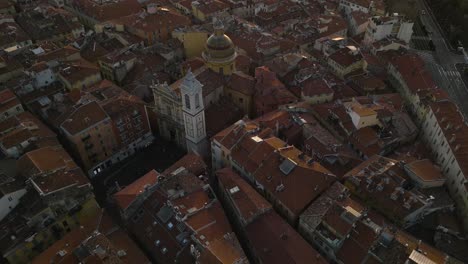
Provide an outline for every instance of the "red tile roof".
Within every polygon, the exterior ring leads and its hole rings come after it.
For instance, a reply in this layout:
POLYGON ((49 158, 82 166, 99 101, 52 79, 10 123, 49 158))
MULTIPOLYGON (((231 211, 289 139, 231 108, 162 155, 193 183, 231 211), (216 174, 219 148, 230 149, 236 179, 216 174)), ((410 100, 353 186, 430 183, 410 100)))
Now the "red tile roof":
POLYGON ((255 253, 262 263, 294 263, 298 264, 303 263, 317 264, 322 263, 329 263, 303 239, 298 233, 277 214, 273 211, 270 211, 257 219, 246 227, 247 236, 255 253))
POLYGON ((403 54, 405 55, 396 56, 392 58, 390 62, 396 69, 400 73, 408 88, 412 93, 415 93, 422 90, 429 90, 437 88, 437 87, 431 75, 424 67, 424 62, 418 55, 414 54, 403 54))
POLYGON ((345 48, 340 49, 329 56, 329 59, 334 61, 338 64, 346 68, 362 60, 363 60, 363 58, 359 51, 355 54, 354 55, 348 47, 343 47, 345 48))
POLYGON ((44 176, 34 177, 31 181, 38 190, 41 195, 46 195, 56 191, 72 187, 82 187, 90 184, 90 183, 84 172, 79 168, 68 170, 58 170, 44 176))
POLYGON ((320 78, 315 79, 311 78, 310 78, 304 82, 303 83, 303 87, 302 92, 304 96, 309 97, 310 97, 334 94, 334 90, 333 89, 329 87, 328 83, 324 80, 320 78))
POLYGON ((117 203, 119 207, 123 210, 129 207, 139 195, 140 195, 148 188, 154 185, 158 180, 159 173, 154 170, 152 170, 132 183, 113 195, 114 199, 117 203))
POLYGON ((150 14, 145 11, 143 11, 123 17, 116 18, 116 23, 123 24, 128 28, 137 29, 146 32, 160 32, 163 30, 168 30, 167 34, 170 34, 172 29, 191 25, 191 22, 189 18, 185 16, 178 13, 170 8, 158 8, 155 14, 150 14))
POLYGON ((203 245, 210 254, 221 263, 246 263, 247 259, 235 235, 232 230, 230 225, 221 205, 218 201, 214 201, 211 205, 193 215, 189 216, 185 222, 190 229, 195 233, 194 235, 203 245))
POLYGON ((247 224, 254 220, 260 215, 268 211, 272 208, 271 204, 262 197, 259 193, 237 174, 230 169, 226 168, 217 171, 216 174, 218 180, 223 188, 226 195, 229 196, 241 219, 247 224))
POLYGON ((376 155, 374 155, 349 172, 344 176, 348 185, 358 187, 360 191, 354 194, 366 200, 371 200, 375 208, 393 220, 398 222, 404 225, 407 216, 420 209, 428 205, 427 198, 421 194, 406 190, 403 187, 406 182, 404 170, 399 166, 398 161, 376 155))
MULTIPOLYGON (((55 171, 62 168, 70 169, 74 169, 78 167, 76 164, 66 151, 60 146, 50 146, 31 151, 22 156, 18 161, 19 167, 21 167, 20 164, 22 164, 26 161, 32 164, 39 173, 47 173, 55 171)), ((31 176, 30 174, 26 176, 31 176)))
POLYGON ((163 174, 170 174, 172 173, 181 167, 183 167, 196 176, 201 175, 206 173, 207 166, 203 160, 202 157, 197 154, 193 152, 190 152, 177 161, 163 172, 163 174))
POLYGON ((111 260, 123 263, 150 263, 144 254, 126 233, 115 224, 108 213, 101 209, 97 214, 93 216, 79 227, 66 234, 63 238, 56 242, 34 259, 32 263, 37 264, 43 263, 58 262, 74 264, 91 261, 94 263, 104 263, 111 260), (94 249, 99 246, 105 249, 105 254, 104 259, 96 257, 94 249), (79 249, 85 250, 91 254, 90 256, 82 256, 75 253, 79 249), (117 257, 120 250, 126 252, 125 256, 117 257), (64 257, 58 254, 59 250, 64 253, 64 257))
POLYGON ((0 91, 0 113, 4 112, 17 105, 21 105, 20 101, 17 98, 13 92, 9 89, 4 89, 6 90, 0 91))
POLYGON ((255 78, 242 72, 237 71, 232 74, 230 80, 229 87, 234 90, 248 96, 252 95, 255 91, 255 78))
POLYGON ((294 214, 297 215, 311 202, 330 186, 335 180, 335 176, 319 164, 309 160, 311 159, 293 146, 287 146, 287 144, 278 138, 269 138, 258 142, 249 137, 245 137, 232 152, 232 159, 238 164, 246 169, 261 185, 294 214), (291 171, 283 172, 283 166, 287 166, 285 162, 291 165, 291 171))
POLYGON ((61 128, 68 132, 69 134, 74 135, 83 131, 109 118, 105 111, 102 108, 96 101, 94 101, 81 106, 68 116, 68 118, 61 124, 61 128))
POLYGON ((112 2, 113 3, 98 4, 92 0, 78 0, 71 3, 72 7, 78 10, 88 16, 95 19, 100 22, 103 22, 117 18, 126 16, 131 14, 136 13, 142 9, 147 2, 143 3, 136 1, 127 0, 112 2))

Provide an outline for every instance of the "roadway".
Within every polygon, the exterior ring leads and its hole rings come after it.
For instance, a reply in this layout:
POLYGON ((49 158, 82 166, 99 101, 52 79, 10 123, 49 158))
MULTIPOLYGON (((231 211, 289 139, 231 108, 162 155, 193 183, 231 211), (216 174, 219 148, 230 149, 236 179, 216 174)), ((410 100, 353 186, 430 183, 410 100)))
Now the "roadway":
MULTIPOLYGON (((418 10, 425 10, 426 15, 421 15, 420 18, 421 22, 429 33, 429 36, 432 41, 436 51, 430 51, 429 42, 424 43, 419 40, 425 39, 422 32, 415 32, 414 41, 420 45, 427 45, 427 47, 423 47, 424 51, 416 51, 426 63, 426 68, 431 72, 434 79, 438 86, 446 91, 452 99, 456 102, 464 116, 468 116, 468 91, 456 66, 458 64, 465 62, 463 55, 457 54, 446 40, 441 28, 439 25, 427 3, 423 0, 416 0, 418 10)), ((416 27, 415 30, 421 30, 416 27)))

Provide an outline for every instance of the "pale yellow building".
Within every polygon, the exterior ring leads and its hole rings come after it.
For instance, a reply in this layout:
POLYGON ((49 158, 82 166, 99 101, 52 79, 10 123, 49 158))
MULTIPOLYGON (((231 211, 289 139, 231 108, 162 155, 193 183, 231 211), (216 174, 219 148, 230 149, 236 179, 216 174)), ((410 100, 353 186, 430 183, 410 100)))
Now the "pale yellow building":
POLYGON ((221 1, 215 0, 211 0, 207 1, 205 0, 203 1, 194 1, 191 3, 192 11, 193 16, 197 19, 201 21, 208 21, 214 17, 217 17, 222 16, 227 14, 229 9, 229 5, 226 3, 221 1))
POLYGON ((201 57, 204 50, 205 50, 206 42, 209 36, 208 32, 201 29, 193 28, 192 27, 187 29, 183 28, 182 29, 178 29, 172 32, 172 37, 177 39, 183 43, 185 55, 187 59, 191 59, 197 57, 201 57))

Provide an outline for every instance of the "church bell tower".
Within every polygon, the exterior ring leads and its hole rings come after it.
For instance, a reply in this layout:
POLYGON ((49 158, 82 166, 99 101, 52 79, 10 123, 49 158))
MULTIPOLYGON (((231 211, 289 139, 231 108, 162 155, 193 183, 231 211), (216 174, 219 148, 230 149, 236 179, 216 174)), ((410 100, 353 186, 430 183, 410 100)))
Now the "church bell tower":
POLYGON ((206 136, 205 116, 202 89, 203 85, 199 82, 190 70, 189 70, 184 78, 180 87, 182 102, 182 109, 184 122, 187 151, 193 151, 204 157, 208 156, 209 146, 206 136))

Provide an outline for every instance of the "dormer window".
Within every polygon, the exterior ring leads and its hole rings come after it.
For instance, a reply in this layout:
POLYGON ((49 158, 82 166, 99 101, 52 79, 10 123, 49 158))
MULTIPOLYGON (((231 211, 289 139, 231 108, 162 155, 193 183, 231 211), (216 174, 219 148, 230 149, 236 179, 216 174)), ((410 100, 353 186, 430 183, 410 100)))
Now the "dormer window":
POLYGON ((186 94, 185 97, 185 104, 187 109, 190 109, 191 108, 190 104, 190 100, 189 95, 186 94))

